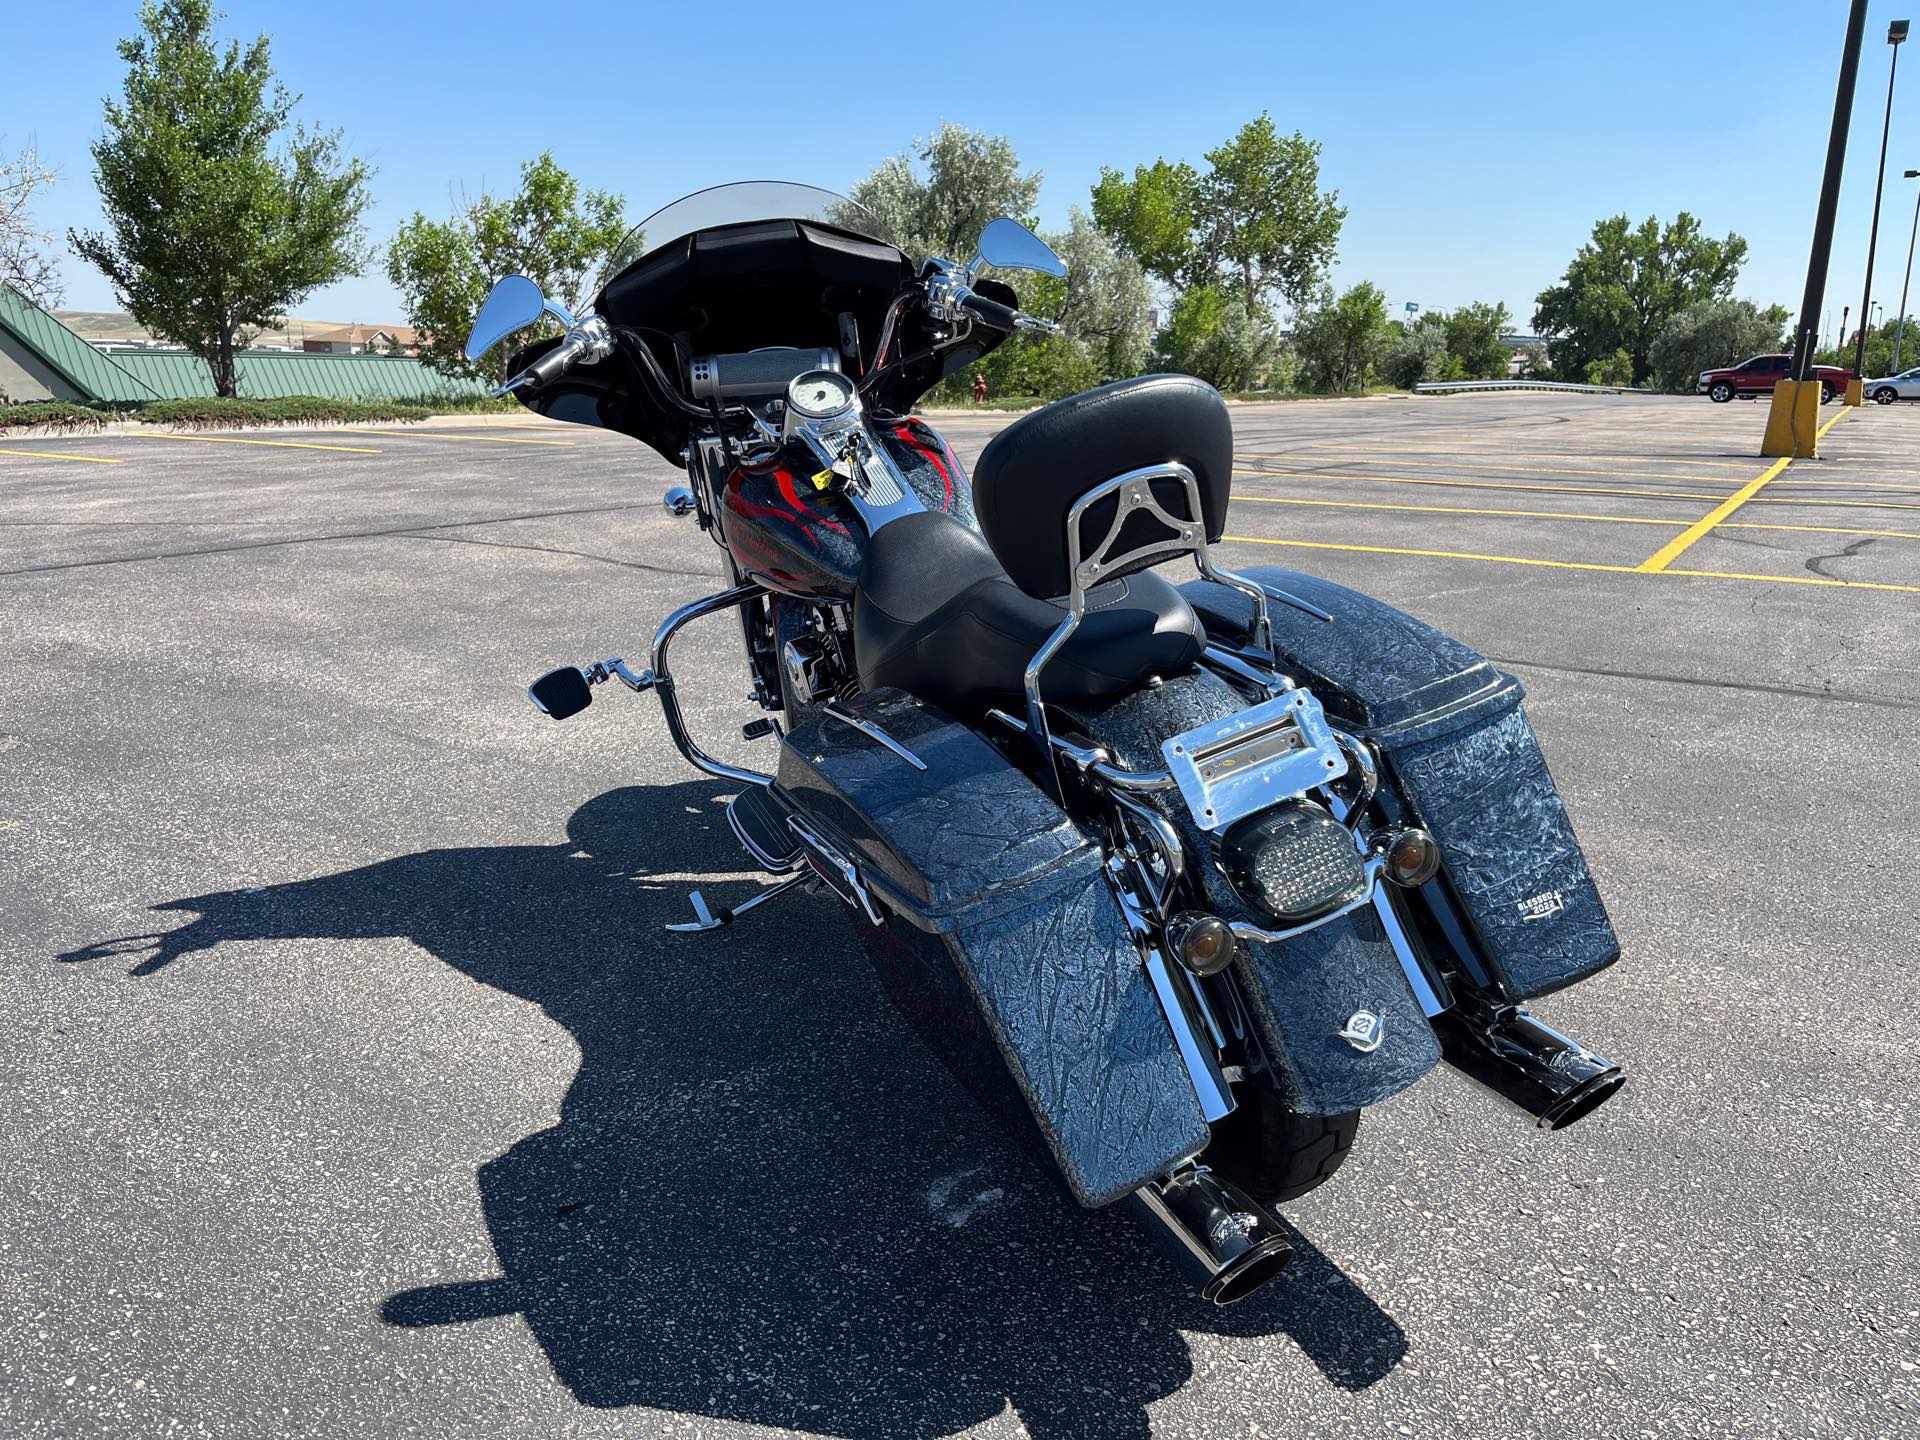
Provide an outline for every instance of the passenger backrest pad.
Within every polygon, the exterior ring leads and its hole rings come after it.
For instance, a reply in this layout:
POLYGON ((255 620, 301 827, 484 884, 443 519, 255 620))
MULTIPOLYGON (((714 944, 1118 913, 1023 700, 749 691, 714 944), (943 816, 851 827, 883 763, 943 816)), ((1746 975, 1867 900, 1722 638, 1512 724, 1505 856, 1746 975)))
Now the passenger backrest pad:
MULTIPOLYGON (((1066 524, 1072 507, 1090 490, 1120 474, 1170 462, 1186 465, 1197 479, 1208 542, 1218 541, 1224 529, 1231 481, 1233 433, 1225 402, 1210 384, 1185 375, 1154 375, 1116 382, 1062 400, 1017 420, 988 444, 974 469, 973 496, 979 524, 1000 563, 1022 591, 1047 600, 1067 594, 1072 584, 1066 524)), ((1118 502, 1100 501, 1083 517, 1081 551, 1090 556, 1106 536, 1118 502)), ((1164 527, 1145 513, 1130 518, 1113 553, 1120 554, 1165 535, 1164 527)), ((1153 482, 1154 500, 1175 517, 1189 517, 1185 486, 1170 476, 1153 482)), ((1102 571, 1102 581, 1154 564, 1149 556, 1133 564, 1102 571)))

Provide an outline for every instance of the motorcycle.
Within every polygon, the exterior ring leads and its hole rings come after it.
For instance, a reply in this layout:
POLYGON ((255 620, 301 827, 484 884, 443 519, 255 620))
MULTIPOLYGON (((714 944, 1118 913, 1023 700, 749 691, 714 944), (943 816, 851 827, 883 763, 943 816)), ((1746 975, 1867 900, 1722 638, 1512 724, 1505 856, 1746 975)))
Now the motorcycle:
POLYGON ((621 243, 579 317, 522 276, 493 286, 466 347, 475 361, 527 326, 554 321, 565 332, 519 349, 500 388, 543 415, 630 434, 687 471, 663 502, 717 542, 726 585, 662 621, 644 669, 614 658, 553 669, 529 688, 540 711, 565 720, 609 681, 658 698, 671 741, 692 767, 739 787, 726 812, 743 852, 773 880, 741 905, 714 909, 696 889, 680 933, 709 933, 800 888, 843 901, 891 998, 944 1061, 1045 1157, 1085 1207, 1126 1201, 1214 1303, 1239 1301, 1283 1269, 1291 1250, 1272 1209, 1328 1181, 1352 1149, 1360 1115, 1446 1061, 1553 1129, 1590 1115, 1624 1084, 1621 1068, 1537 1019, 1525 1002, 1594 975, 1620 948, 1521 704, 1522 685, 1465 646, 1382 601, 1297 571, 1220 566, 1234 445, 1226 403, 1199 379, 1163 374, 1109 383, 1014 420, 983 449, 971 478, 914 402, 1022 329, 1045 329, 999 272, 1065 277, 1066 264, 1025 226, 1003 217, 984 226, 974 260, 910 260, 873 214, 811 186, 755 182, 704 190, 653 215, 621 243), (692 735, 676 695, 671 642, 692 620, 736 612, 758 717, 742 731, 777 752, 765 773, 715 758, 692 735), (1190 561, 1198 575, 1176 586, 1156 569, 1190 561))

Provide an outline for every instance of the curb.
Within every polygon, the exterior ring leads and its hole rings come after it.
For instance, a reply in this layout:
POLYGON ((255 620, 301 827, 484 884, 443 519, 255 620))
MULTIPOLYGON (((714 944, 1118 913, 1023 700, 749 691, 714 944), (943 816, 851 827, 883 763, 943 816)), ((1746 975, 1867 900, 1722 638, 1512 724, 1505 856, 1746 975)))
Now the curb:
MULTIPOLYGON (((468 415, 436 415, 423 420, 399 420, 348 422, 291 422, 282 424, 193 427, 190 433, 215 435, 236 433, 342 431, 404 427, 431 429, 485 427, 537 428, 567 430, 579 428, 566 422, 547 420, 530 410, 515 414, 487 413, 468 415)), ((53 426, 0 428, 0 444, 10 439, 46 439, 91 438, 144 433, 160 433, 176 427, 123 419, 88 428, 53 426)))

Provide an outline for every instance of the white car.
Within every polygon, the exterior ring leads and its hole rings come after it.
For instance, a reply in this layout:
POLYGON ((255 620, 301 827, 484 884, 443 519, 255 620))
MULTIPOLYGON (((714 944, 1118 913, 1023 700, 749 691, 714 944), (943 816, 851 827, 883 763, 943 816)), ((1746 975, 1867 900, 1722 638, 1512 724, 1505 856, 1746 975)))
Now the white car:
POLYGON ((1920 366, 1891 377, 1867 380, 1863 387, 1865 396, 1879 404, 1890 404, 1903 399, 1909 400, 1920 399, 1920 366))

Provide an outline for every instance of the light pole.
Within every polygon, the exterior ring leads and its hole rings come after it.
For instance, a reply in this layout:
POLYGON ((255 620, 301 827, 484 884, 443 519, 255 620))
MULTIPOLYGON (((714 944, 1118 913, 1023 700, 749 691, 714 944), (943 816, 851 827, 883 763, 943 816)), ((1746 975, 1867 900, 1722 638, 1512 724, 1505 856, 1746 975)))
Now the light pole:
POLYGON ((1761 448, 1762 456, 1816 456, 1819 388, 1808 383, 1823 299, 1866 16, 1867 0, 1851 0, 1843 46, 1828 144, 1811 245, 1805 289, 1796 323, 1789 377, 1775 386, 1761 448))
MULTIPOLYGON (((1916 191, 1915 217, 1910 235, 1909 255, 1903 285, 1899 318, 1897 325, 1892 369, 1895 374, 1900 373, 1902 343, 1908 291, 1914 254, 1914 243, 1916 238, 1920 238, 1920 189, 1916 191)), ((1909 179, 1920 178, 1920 169, 1909 169, 1904 172, 1904 177, 1909 179)))
MULTIPOLYGON (((1897 73, 1898 48, 1908 36, 1909 20, 1890 21, 1887 38, 1892 54, 1879 167, 1876 172, 1876 187, 1862 306, 1863 320, 1856 349, 1855 370, 1861 380, 1865 379, 1863 368, 1869 306, 1890 123, 1894 83, 1897 73)), ((1857 401, 1861 396, 1855 382, 1849 382, 1849 399, 1857 401)))

